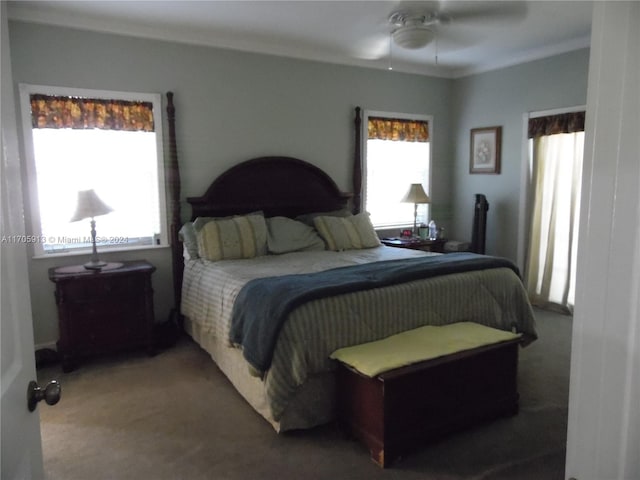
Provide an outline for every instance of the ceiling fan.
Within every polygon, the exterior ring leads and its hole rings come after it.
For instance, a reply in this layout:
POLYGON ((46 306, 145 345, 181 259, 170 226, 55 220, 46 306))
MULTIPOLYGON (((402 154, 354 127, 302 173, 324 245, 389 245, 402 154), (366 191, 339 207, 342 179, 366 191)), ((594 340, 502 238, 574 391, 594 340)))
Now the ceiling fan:
POLYGON ((526 16, 527 8, 526 2, 520 1, 499 1, 489 2, 467 1, 454 2, 408 2, 407 7, 392 12, 388 17, 388 23, 391 27, 390 35, 394 43, 401 48, 413 50, 423 48, 435 40, 443 39, 457 43, 463 43, 474 42, 464 30, 462 26, 486 26, 498 22, 517 21, 522 19, 526 16), (442 3, 447 8, 441 8, 442 3))
POLYGON ((422 13, 418 13, 406 11, 398 11, 391 13, 388 19, 389 23, 395 27, 391 32, 391 36, 395 44, 403 48, 412 49, 419 49, 429 44, 434 38, 435 34, 434 27, 442 24, 446 24, 450 22, 451 18, 448 14, 435 11, 430 11, 422 13))

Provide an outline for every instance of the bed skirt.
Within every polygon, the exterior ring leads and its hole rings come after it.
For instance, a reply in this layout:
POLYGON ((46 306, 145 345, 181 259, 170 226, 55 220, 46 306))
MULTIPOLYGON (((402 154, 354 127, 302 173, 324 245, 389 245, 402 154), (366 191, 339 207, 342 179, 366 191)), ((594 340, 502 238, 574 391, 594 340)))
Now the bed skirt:
POLYGON ((254 409, 268 421, 277 432, 299 429, 306 429, 331 422, 335 419, 336 412, 335 395, 335 372, 330 372, 312 375, 307 380, 297 391, 278 421, 274 419, 268 405, 264 382, 260 378, 250 375, 249 370, 240 349, 229 347, 227 343, 203 333, 199 325, 185 317, 184 322, 184 329, 209 355, 235 388, 249 404, 254 409))

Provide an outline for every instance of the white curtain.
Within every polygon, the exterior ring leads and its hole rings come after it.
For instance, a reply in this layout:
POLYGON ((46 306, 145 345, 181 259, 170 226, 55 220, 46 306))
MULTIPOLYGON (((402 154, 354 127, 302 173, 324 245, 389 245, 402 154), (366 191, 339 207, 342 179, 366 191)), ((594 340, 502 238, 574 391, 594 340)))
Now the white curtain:
POLYGON ((529 295, 533 304, 544 307, 555 307, 572 312, 575 298, 575 281, 582 166, 584 143, 584 132, 575 132, 541 136, 532 139, 533 165, 533 197, 532 219, 526 271, 526 282, 529 295))

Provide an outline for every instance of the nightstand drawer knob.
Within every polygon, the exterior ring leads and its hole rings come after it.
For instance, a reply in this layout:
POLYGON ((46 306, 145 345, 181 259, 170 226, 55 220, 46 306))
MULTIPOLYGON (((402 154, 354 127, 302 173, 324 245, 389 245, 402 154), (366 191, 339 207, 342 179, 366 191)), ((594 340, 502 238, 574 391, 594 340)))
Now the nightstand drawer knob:
POLYGON ((49 405, 53 405, 57 404, 61 396, 61 385, 55 380, 51 380, 43 390, 35 381, 31 381, 28 386, 27 398, 29 411, 33 412, 35 409, 39 401, 44 400, 49 405))

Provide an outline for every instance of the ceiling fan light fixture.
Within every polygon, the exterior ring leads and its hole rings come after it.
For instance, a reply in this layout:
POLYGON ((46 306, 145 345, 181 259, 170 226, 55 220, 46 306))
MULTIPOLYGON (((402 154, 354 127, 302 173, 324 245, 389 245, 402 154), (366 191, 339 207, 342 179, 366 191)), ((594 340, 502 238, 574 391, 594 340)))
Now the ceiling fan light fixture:
POLYGON ((434 32, 425 26, 411 25, 396 28, 392 33, 393 41, 400 47, 408 49, 419 49, 424 47, 433 41, 434 37, 434 32))

